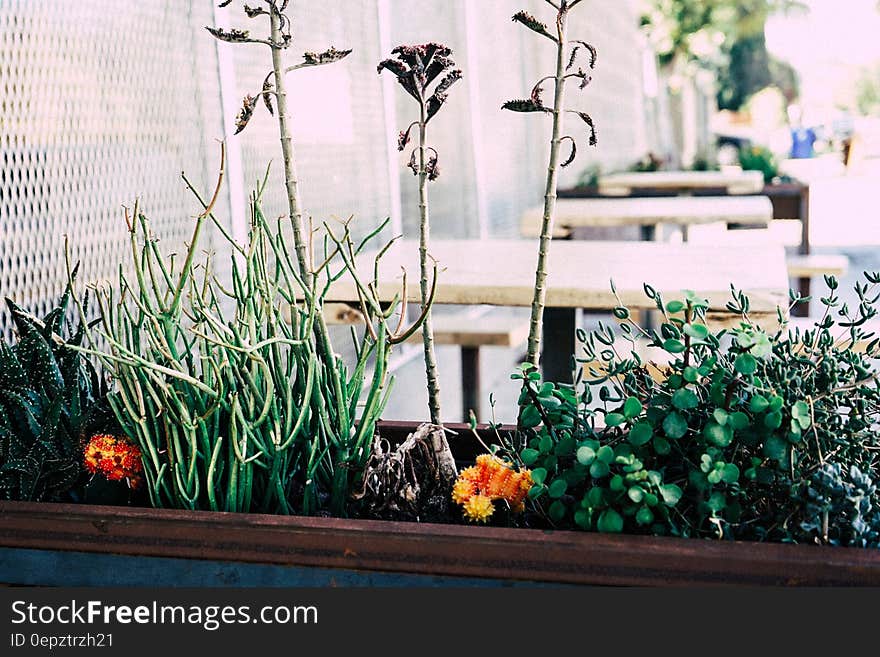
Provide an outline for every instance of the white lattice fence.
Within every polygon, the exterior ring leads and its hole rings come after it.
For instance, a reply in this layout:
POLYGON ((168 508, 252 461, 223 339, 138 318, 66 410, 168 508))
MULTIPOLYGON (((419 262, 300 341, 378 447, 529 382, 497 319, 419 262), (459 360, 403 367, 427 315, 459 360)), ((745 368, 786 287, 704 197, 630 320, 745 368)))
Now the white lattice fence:
MULTIPOLYGON (((83 279, 109 278, 126 255, 126 235, 120 207, 139 197, 166 251, 181 251, 198 208, 178 177, 183 169, 202 190, 212 188, 217 164, 216 140, 227 136, 241 97, 257 90, 269 67, 264 47, 219 45, 202 29, 217 19, 213 0, 145 0, 122 3, 111 0, 0 0, 0 294, 42 312, 64 286, 63 235, 70 237, 74 258, 83 262, 83 279)), ((341 63, 291 75, 293 115, 305 209, 318 220, 356 215, 362 232, 390 214, 410 237, 416 228, 415 186, 402 157, 392 147, 396 131, 410 122, 414 108, 395 84, 376 75, 376 63, 400 43, 439 40, 452 47, 465 76, 430 129, 441 154, 442 175, 431 191, 434 232, 437 237, 514 233, 521 210, 540 201, 548 131, 540 119, 501 112, 502 101, 525 94, 552 57, 544 42, 509 20, 520 7, 544 15, 547 5, 539 0, 311 0, 296 3, 291 64, 302 51, 352 47, 355 53, 341 63)), ((641 88, 635 1, 586 0, 577 28, 600 48, 600 67, 582 101, 600 126, 600 148, 584 155, 566 177, 567 182, 592 160, 609 169, 636 159, 645 149, 639 108, 641 88)), ((241 237, 244 229, 243 201, 232 215, 227 198, 243 199, 269 161, 281 161, 275 121, 263 112, 229 146, 240 153, 240 167, 228 175, 229 193, 222 196, 216 214, 241 237)), ((287 211, 278 165, 265 203, 269 216, 287 211)), ((263 28, 244 18, 239 8, 219 11, 220 20, 258 32, 263 28)), ((205 246, 218 250, 217 262, 229 262, 222 242, 210 238, 205 246)), ((8 318, 0 308, 0 333, 8 333, 8 318)))
POLYGON ((184 168, 195 184, 209 189, 217 163, 214 139, 222 136, 219 113, 216 50, 193 26, 211 23, 212 5, 204 0, 156 0, 127 4, 97 0, 0 0, 0 296, 10 296, 29 308, 41 313, 64 287, 63 236, 69 236, 73 258, 82 261, 84 281, 111 277, 126 254, 127 234, 120 207, 139 198, 166 250, 181 249, 197 207, 178 176, 184 168))

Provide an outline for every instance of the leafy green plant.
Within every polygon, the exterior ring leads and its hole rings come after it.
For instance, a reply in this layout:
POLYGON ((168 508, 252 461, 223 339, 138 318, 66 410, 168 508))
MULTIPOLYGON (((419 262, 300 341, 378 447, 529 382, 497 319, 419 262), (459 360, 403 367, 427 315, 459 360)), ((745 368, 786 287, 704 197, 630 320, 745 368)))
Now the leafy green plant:
POLYGON ((649 152, 643 156, 640 160, 633 164, 630 170, 636 172, 654 172, 661 171, 664 167, 666 163, 663 157, 653 152, 649 152))
POLYGON ((854 288, 860 304, 853 312, 837 295, 837 280, 828 277, 829 294, 821 300, 826 311, 811 330, 789 330, 780 314, 781 329, 769 334, 749 317, 749 298, 734 291, 727 309, 741 317, 736 328, 713 331, 706 321, 709 304, 692 293, 667 303, 650 285, 644 288, 663 317, 659 329, 648 331, 634 322, 625 306, 615 308, 620 334, 606 326, 582 335, 584 373, 575 387, 544 383, 529 364, 513 376, 523 380, 520 462, 532 468, 536 484, 530 493, 539 511, 556 526, 574 526, 586 529, 764 540, 871 543, 876 492, 867 478, 878 468, 880 397, 874 359, 880 356, 880 340, 864 327, 875 315, 880 275, 871 273, 854 288), (646 341, 661 363, 644 363, 635 347, 637 340, 646 341), (817 523, 836 530, 817 532, 817 523))
POLYGON ((10 346, 0 341, 0 499, 13 500, 52 501, 71 499, 84 482, 83 446, 90 430, 106 428, 106 384, 91 363, 72 349, 82 343, 85 330, 84 324, 72 325, 66 320, 71 294, 69 287, 56 305, 42 321, 29 314, 10 299, 6 300, 18 334, 18 341, 10 346))
POLYGON ((742 168, 747 171, 760 171, 764 178, 765 184, 770 184, 773 180, 779 176, 778 162, 776 157, 770 149, 764 146, 743 146, 739 152, 739 161, 742 168))
POLYGON ((555 213, 559 169, 570 165, 576 157, 576 140, 563 132, 565 114, 572 113, 587 124, 590 129, 589 145, 596 145, 596 133, 592 118, 586 112, 566 109, 565 96, 566 82, 577 81, 579 89, 584 89, 592 79, 583 67, 574 68, 582 54, 586 53, 587 69, 595 68, 597 53, 593 46, 583 41, 571 39, 568 34, 568 20, 570 12, 583 0, 544 0, 556 10, 555 27, 551 28, 527 12, 521 11, 513 15, 513 20, 554 43, 556 47, 556 66, 554 74, 543 77, 534 85, 528 99, 506 101, 501 108, 512 111, 530 113, 542 113, 552 117, 552 129, 548 170, 546 181, 543 212, 530 321, 527 360, 534 365, 538 366, 542 329, 542 321, 546 297, 546 281, 549 265, 549 257, 555 213), (542 96, 544 83, 552 80, 554 87, 554 98, 552 106, 545 105, 542 96), (570 141, 571 150, 568 156, 562 161, 562 143, 570 141))
POLYGON ((876 487, 871 478, 854 465, 847 471, 838 463, 826 463, 810 476, 803 492, 806 500, 801 528, 819 542, 837 545, 860 547, 880 547, 880 511, 877 507, 878 497, 876 487))

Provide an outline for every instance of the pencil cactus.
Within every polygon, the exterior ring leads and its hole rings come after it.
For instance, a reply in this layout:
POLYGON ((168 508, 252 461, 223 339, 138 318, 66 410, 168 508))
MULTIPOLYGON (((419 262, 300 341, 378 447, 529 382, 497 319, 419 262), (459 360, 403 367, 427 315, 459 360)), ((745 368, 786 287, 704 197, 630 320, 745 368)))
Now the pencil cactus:
POLYGON ((528 342, 528 363, 538 366, 546 292, 546 281, 555 212, 559 169, 571 165, 577 154, 577 141, 573 136, 564 134, 564 114, 573 114, 586 124, 589 130, 589 145, 596 145, 596 130, 591 116, 583 111, 567 109, 565 91, 568 82, 577 82, 578 89, 583 89, 592 81, 588 71, 596 66, 597 50, 587 42, 568 37, 568 14, 583 0, 544 0, 555 9, 556 19, 553 29, 524 10, 513 15, 513 20, 554 43, 557 51, 555 73, 542 78, 534 85, 528 98, 509 101, 503 104, 502 109, 518 112, 547 114, 552 117, 552 135, 537 263, 528 342), (554 86, 553 105, 546 105, 542 96, 544 90, 542 85, 551 81, 554 86), (570 149, 566 157, 562 160, 562 145, 569 142, 570 149))

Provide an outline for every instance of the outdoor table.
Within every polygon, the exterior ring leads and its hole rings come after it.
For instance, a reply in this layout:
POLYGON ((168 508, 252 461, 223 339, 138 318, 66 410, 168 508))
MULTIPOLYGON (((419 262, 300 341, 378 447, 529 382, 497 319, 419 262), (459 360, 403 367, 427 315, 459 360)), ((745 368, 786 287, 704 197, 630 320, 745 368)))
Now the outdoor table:
POLYGON ((760 193, 764 185, 763 174, 757 171, 660 171, 658 172, 631 172, 610 174, 600 177, 598 185, 600 193, 604 195, 629 196, 636 190, 661 190, 678 194, 687 194, 702 190, 717 190, 721 193, 732 194, 753 194, 760 193))
MULTIPOLYGON (((724 196, 720 197, 682 197, 558 199, 554 227, 554 237, 569 236, 572 230, 581 227, 613 227, 637 225, 643 227, 643 240, 653 240, 656 224, 674 224, 686 228, 691 225, 721 222, 766 226, 772 220, 773 207, 769 199, 763 196, 724 196)), ((524 213, 521 224, 521 233, 528 238, 540 235, 543 210, 538 207, 524 213)))
MULTIPOLYGON (((645 294, 643 284, 648 283, 668 300, 682 297, 682 290, 692 290, 709 301, 712 317, 735 319, 725 307, 731 299, 730 284, 746 293, 751 300, 750 318, 769 327, 777 324, 777 307, 787 313, 788 283, 783 246, 711 246, 646 242, 554 241, 551 247, 544 322, 542 365, 545 378, 559 382, 572 381, 572 355, 576 350, 577 313, 580 309, 611 310, 620 303, 610 287, 612 279, 621 303, 633 310, 648 310, 656 306, 645 294)), ((441 267, 436 295, 437 304, 517 306, 528 307, 532 304, 537 248, 533 240, 433 240, 429 250, 441 267)), ((401 267, 409 273, 408 301, 419 303, 417 241, 396 241, 380 261, 378 295, 380 301, 391 302, 400 292, 401 267)), ((359 296, 351 276, 343 276, 329 288, 325 301, 356 304, 359 296)), ((366 279, 372 275, 374 254, 362 254, 357 261, 358 270, 366 279)))

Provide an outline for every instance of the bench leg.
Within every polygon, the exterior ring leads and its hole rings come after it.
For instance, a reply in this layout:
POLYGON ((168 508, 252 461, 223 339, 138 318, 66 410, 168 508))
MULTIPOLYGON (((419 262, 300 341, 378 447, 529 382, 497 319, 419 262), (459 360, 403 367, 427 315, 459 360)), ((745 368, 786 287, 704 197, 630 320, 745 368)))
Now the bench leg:
MULTIPOLYGON (((645 310, 637 322, 643 329, 650 332, 654 327, 654 320, 653 313, 649 310, 645 310)), ((653 225, 645 225, 641 226, 641 241, 656 241, 657 235, 657 226, 652 224, 653 225)), ((686 237, 683 236, 685 241, 686 241, 686 237)))
POLYGON ((576 349, 576 336, 577 310, 570 308, 545 308, 543 319, 543 347, 541 360, 542 370, 544 380, 559 383, 573 383, 572 357, 576 349))
POLYGON ((463 347, 461 349, 461 378, 462 400, 462 415, 464 423, 469 421, 469 413, 472 409, 479 422, 480 417, 480 366, 479 347, 463 347))

